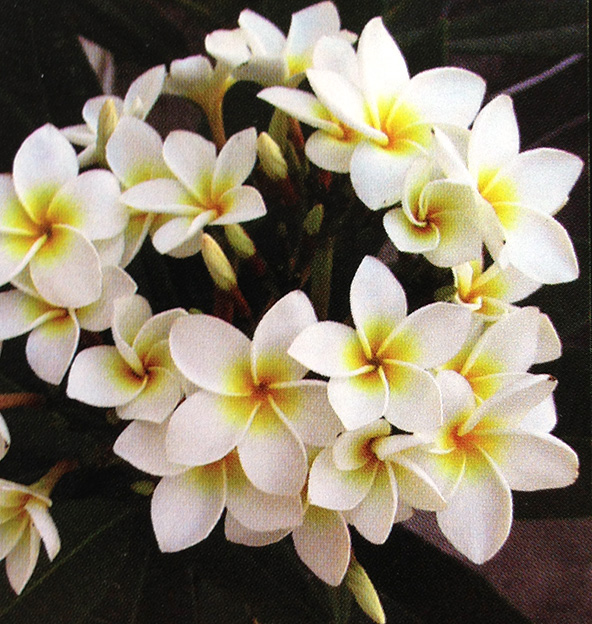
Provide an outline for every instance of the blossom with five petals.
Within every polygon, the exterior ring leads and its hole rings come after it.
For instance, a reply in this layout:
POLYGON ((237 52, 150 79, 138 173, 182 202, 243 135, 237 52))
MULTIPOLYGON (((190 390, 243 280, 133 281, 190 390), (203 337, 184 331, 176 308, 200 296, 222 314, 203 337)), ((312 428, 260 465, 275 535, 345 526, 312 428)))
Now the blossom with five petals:
POLYGON ((35 287, 45 300, 57 306, 80 307, 90 304, 100 297, 102 284, 101 259, 92 241, 115 237, 123 231, 127 218, 124 206, 119 203, 120 191, 116 178, 108 171, 90 171, 78 175, 78 163, 74 149, 55 127, 47 124, 30 135, 22 144, 15 157, 12 175, 0 175, 0 285, 7 283, 24 269, 28 270, 35 287))
POLYGON ((122 201, 136 210, 170 216, 169 220, 155 229, 152 238, 155 248, 161 253, 184 257, 197 253, 200 248, 203 228, 208 225, 229 225, 258 218, 266 214, 266 209, 259 191, 243 183, 250 174, 256 162, 256 129, 249 128, 232 136, 217 156, 215 145, 197 134, 187 131, 175 131, 170 133, 164 142, 163 151, 164 160, 176 179, 157 179, 140 183, 123 193, 122 201))
POLYGON ((325 381, 302 380, 308 369, 287 355, 287 349, 297 334, 316 320, 313 308, 304 293, 294 290, 276 303, 262 318, 251 341, 237 329, 218 318, 206 315, 194 315, 178 320, 172 328, 170 342, 172 357, 179 370, 194 384, 203 389, 188 397, 175 411, 172 417, 167 440, 167 451, 170 461, 193 466, 205 466, 223 458, 236 446, 243 470, 255 487, 268 493, 289 496, 298 495, 303 488, 308 472, 307 455, 304 444, 322 446, 332 441, 341 429, 339 422, 327 400, 325 381))
POLYGON ((438 388, 431 374, 426 370, 445 363, 461 348, 470 328, 470 312, 454 304, 436 303, 424 307, 407 316, 406 298, 402 287, 389 270, 377 259, 367 256, 358 269, 351 284, 350 297, 351 310, 355 329, 332 321, 321 322, 306 328, 296 339, 288 351, 294 358, 317 373, 330 377, 328 384, 329 401, 347 429, 354 429, 372 422, 383 416, 394 425, 407 431, 418 431, 437 427, 441 421, 441 402, 438 388))
POLYGON ((97 346, 86 349, 79 353, 73 362, 68 381, 67 392, 69 397, 91 405, 102 407, 116 407, 117 415, 123 419, 135 419, 162 422, 169 416, 183 396, 184 388, 182 381, 171 360, 168 343, 170 329, 175 320, 187 314, 183 309, 172 309, 153 316, 147 300, 139 295, 134 295, 115 300, 112 330, 115 346, 97 346))

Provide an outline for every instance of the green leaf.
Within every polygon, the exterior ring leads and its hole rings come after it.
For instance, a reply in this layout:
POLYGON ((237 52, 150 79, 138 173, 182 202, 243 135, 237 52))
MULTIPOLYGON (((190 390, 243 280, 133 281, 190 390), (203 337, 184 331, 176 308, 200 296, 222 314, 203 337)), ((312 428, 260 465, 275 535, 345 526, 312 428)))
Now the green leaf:
POLYGON ((140 563, 145 555, 134 536, 138 534, 138 520, 134 508, 114 500, 100 499, 87 499, 53 503, 52 515, 58 527, 62 541, 62 549, 52 564, 47 564, 42 553, 37 569, 22 594, 16 598, 3 578, 0 590, 0 624, 32 624, 46 622, 53 624, 77 624, 102 600, 120 590, 120 583, 128 576, 137 574, 140 563))

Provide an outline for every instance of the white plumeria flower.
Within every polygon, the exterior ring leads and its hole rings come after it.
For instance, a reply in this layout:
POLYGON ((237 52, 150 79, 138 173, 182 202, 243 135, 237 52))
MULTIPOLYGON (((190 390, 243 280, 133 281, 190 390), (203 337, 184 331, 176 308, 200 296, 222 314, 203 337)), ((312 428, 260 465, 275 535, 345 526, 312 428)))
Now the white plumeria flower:
POLYGON ((101 293, 102 277, 100 256, 91 241, 112 238, 124 230, 127 218, 124 206, 119 203, 120 191, 118 182, 111 173, 104 171, 91 171, 78 175, 78 164, 74 149, 55 127, 48 124, 37 130, 24 141, 14 159, 13 176, 0 174, 0 285, 8 283, 26 267, 36 288, 44 299, 55 305, 67 307, 81 307, 96 301, 101 293))
POLYGON ((122 201, 136 210, 172 216, 153 233, 152 240, 155 247, 160 253, 184 257, 197 253, 200 248, 203 228, 208 225, 227 225, 259 218, 267 213, 262 196, 254 187, 243 185, 255 165, 257 133, 253 127, 232 135, 217 157, 215 145, 197 134, 186 131, 173 131, 165 140, 163 150, 164 160, 177 179, 166 179, 150 180, 137 185, 122 194, 122 201))
MULTIPOLYGON (((110 169, 116 175, 123 189, 129 189, 136 185, 149 180, 174 177, 163 157, 163 142, 159 134, 148 124, 132 117, 121 118, 106 146, 106 159, 110 169)), ((144 212, 129 208, 130 214, 128 224, 122 236, 124 240, 124 249, 119 264, 124 267, 128 265, 140 249, 151 227, 157 227, 166 221, 168 217, 159 217, 150 212, 144 212)))
POLYGON ((19 290, 12 290, 0 293, 0 338, 7 339, 31 332, 26 344, 26 355, 28 363, 37 376, 51 384, 60 384, 69 367, 77 348, 81 329, 97 332, 110 328, 113 311, 113 303, 117 298, 132 295, 136 289, 136 285, 130 276, 117 267, 110 266, 103 269, 103 281, 101 295, 97 301, 79 308, 66 308, 50 304, 41 297, 26 274, 21 274, 16 281, 19 290))
POLYGON ((443 533, 457 549, 475 563, 482 563, 494 556, 504 543, 509 533, 512 520, 512 504, 511 489, 527 491, 564 487, 574 482, 578 473, 578 459, 573 450, 557 438, 547 433, 533 420, 527 421, 526 416, 552 393, 556 383, 545 375, 528 377, 493 395, 477 407, 471 385, 454 371, 443 371, 438 376, 444 407, 444 424, 435 435, 432 443, 405 451, 406 455, 423 467, 439 485, 448 503, 446 510, 437 512, 438 523, 443 533))
POLYGON ((0 413, 0 460, 4 458, 10 446, 11 440, 10 433, 7 426, 6 422, 0 413))
POLYGON ((399 428, 409 431, 418 431, 437 427, 441 421, 441 402, 438 388, 431 374, 426 370, 448 361, 462 346, 470 327, 470 312, 452 304, 437 303, 423 307, 406 318, 407 310, 405 293, 393 274, 377 258, 365 257, 355 275, 350 290, 351 310, 355 329, 332 321, 320 322, 305 329, 296 339, 289 350, 290 355, 313 371, 329 377, 328 390, 329 401, 347 429, 355 429, 383 417, 399 428))
POLYGON ((171 360, 168 344, 170 328, 175 321, 188 313, 181 309, 169 310, 153 316, 148 301, 139 295, 116 299, 112 324, 112 332, 115 346, 98 346, 87 349, 79 353, 73 362, 68 381, 67 392, 69 397, 93 406, 104 407, 116 407, 117 415, 123 419, 135 419, 162 422, 170 415, 183 395, 183 384, 171 360))
POLYGON ((176 410, 171 420, 168 437, 168 456, 171 461, 194 466, 206 465, 225 457, 236 446, 243 470, 255 486, 267 493, 288 496, 300 494, 308 474, 307 456, 304 443, 321 446, 331 442, 342 429, 327 400, 325 382, 302 379, 308 370, 288 356, 287 349, 297 334, 316 320, 313 307, 301 291, 293 291, 276 303, 262 318, 251 341, 237 329, 218 318, 206 315, 189 316, 176 322, 172 330, 170 341, 172 357, 180 371, 194 384, 203 389, 186 399, 176 410))
POLYGON ((443 179, 436 179, 436 168, 429 159, 418 158, 410 168, 405 178, 401 208, 395 208, 385 214, 383 222, 387 234, 397 249, 407 252, 423 254, 433 265, 444 267, 451 267, 474 259, 481 256, 482 238, 477 217, 473 190, 470 185, 443 179))
POLYGON ((408 519, 412 514, 412 508, 439 510, 444 508, 446 504, 434 482, 422 468, 407 459, 400 451, 420 443, 413 435, 392 435, 389 423, 381 419, 353 431, 342 433, 333 446, 322 450, 312 464, 309 480, 309 497, 312 504, 329 509, 342 510, 348 522, 353 525, 363 537, 376 544, 384 543, 390 533, 393 523, 408 519))
POLYGON ((80 166, 84 167, 97 163, 103 164, 105 157, 104 151, 107 141, 120 119, 126 117, 134 117, 142 120, 146 118, 162 91, 166 70, 165 65, 159 65, 147 71, 133 81, 128 90, 124 99, 111 95, 96 96, 87 101, 82 110, 82 117, 86 123, 67 127, 61 130, 62 134, 74 145, 79 145, 85 148, 78 156, 80 166))
POLYGON ((343 150, 335 150, 336 142, 355 143, 349 166, 353 187, 359 198, 372 210, 392 205, 401 199, 405 175, 416 156, 428 154, 432 141, 431 127, 435 124, 447 124, 466 128, 472 122, 480 107, 485 90, 485 83, 479 76, 462 69, 447 67, 427 70, 410 79, 404 58, 380 18, 374 18, 365 27, 360 37, 356 56, 357 72, 352 72, 350 63, 342 64, 338 70, 313 68, 307 71, 308 79, 321 107, 314 98, 305 99, 289 90, 279 87, 264 90, 259 96, 296 117, 319 128, 320 132, 313 134, 314 147, 307 147, 307 155, 318 166, 339 172, 343 171, 343 150), (327 121, 327 110, 341 123, 340 127, 327 121), (336 155, 334 168, 330 155, 334 150, 336 155))
POLYGON ((442 134, 436 132, 441 164, 449 176, 473 185, 480 204, 483 233, 490 253, 505 268, 509 263, 532 280, 550 284, 575 280, 578 275, 577 259, 567 232, 553 217, 567 201, 569 193, 579 176, 583 166, 582 160, 573 154, 558 149, 540 148, 519 152, 519 131, 512 101, 509 96, 500 95, 484 107, 475 120, 470 137, 466 163, 455 151, 442 134))
POLYGON ((263 546, 278 542, 291 533, 296 552, 305 565, 319 578, 326 583, 333 586, 340 585, 349 567, 351 556, 351 539, 349 529, 342 513, 306 503, 306 508, 300 524, 291 529, 263 532, 250 529, 244 526, 229 512, 225 520, 225 537, 231 542, 254 547, 263 546))
POLYGON ((316 4, 301 10, 292 15, 290 28, 287 37, 271 22, 257 13, 248 9, 241 12, 238 21, 240 28, 233 31, 222 30, 213 32, 206 37, 206 50, 218 59, 224 59, 229 63, 237 58, 243 58, 246 50, 248 55, 245 63, 238 65, 233 74, 236 79, 253 81, 265 86, 289 84, 296 85, 304 78, 304 73, 312 64, 314 47, 322 36, 336 36, 352 43, 357 37, 350 32, 340 30, 340 20, 337 8, 329 1, 316 4))
POLYGON ((152 522, 160 549, 164 552, 173 552, 187 548, 206 538, 217 523, 225 507, 252 530, 274 531, 297 525, 302 522, 302 505, 299 496, 286 497, 265 493, 255 488, 243 472, 236 451, 232 451, 222 459, 205 466, 191 467, 174 463, 167 458, 166 441, 169 419, 162 423, 155 423, 137 420, 131 423, 118 438, 114 447, 114 452, 137 468, 150 474, 163 477, 155 489, 152 501, 152 522))
POLYGON ((50 470, 44 477, 34 484, 27 486, 2 479, 0 479, 0 561, 6 558, 6 570, 9 582, 15 592, 20 594, 29 580, 37 563, 41 539, 51 562, 58 553, 61 545, 57 529, 48 511, 53 502, 49 497, 53 488, 59 479, 68 469, 60 463, 50 470))

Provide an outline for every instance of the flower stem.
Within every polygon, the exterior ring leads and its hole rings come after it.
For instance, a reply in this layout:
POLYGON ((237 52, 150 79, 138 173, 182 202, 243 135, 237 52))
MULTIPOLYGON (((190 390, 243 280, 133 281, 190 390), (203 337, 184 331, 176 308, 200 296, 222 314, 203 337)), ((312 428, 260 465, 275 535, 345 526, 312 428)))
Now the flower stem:
POLYGON ((311 264, 311 299, 320 321, 327 319, 331 292, 331 282, 333 265, 334 237, 329 237, 324 244, 317 248, 311 264))
POLYGON ((216 146, 219 152, 226 143, 226 136, 224 127, 222 107, 222 99, 221 99, 207 108, 206 113, 212 136, 212 138, 216 146))
POLYGON ((26 393, 18 393, 0 394, 0 409, 8 409, 18 407, 36 407, 44 404, 46 399, 43 395, 35 393, 26 393))
POLYGON ((55 464, 41 479, 31 486, 33 488, 42 495, 49 497, 56 484, 65 474, 78 468, 79 464, 76 460, 62 460, 55 464))

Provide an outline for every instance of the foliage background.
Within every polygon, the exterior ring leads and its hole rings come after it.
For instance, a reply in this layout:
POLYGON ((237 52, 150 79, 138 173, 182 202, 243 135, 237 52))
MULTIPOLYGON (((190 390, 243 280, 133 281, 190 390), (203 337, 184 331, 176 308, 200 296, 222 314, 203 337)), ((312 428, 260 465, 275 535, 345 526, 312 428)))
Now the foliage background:
MULTIPOLYGON (((51 568, 42 560, 24 594, 16 600, 0 573, 0 624, 169 624, 198 624, 251 622, 310 624, 315 622, 368 623, 345 589, 331 590, 315 579, 294 556, 290 542, 256 550, 225 543, 219 529, 204 543, 182 554, 160 555, 149 525, 148 499, 131 491, 130 485, 144 477, 112 457, 110 446, 122 428, 100 410, 65 401, 63 388, 48 387, 30 374, 24 360, 24 342, 18 339, 5 343, 0 365, 0 391, 33 390, 50 396, 44 408, 5 412, 14 447, 0 466, 0 477, 31 483, 63 456, 79 458, 83 469, 66 477, 56 490, 53 513, 63 540, 63 549, 51 568)), ((556 395, 560 422, 554 432, 577 450, 582 463, 581 478, 564 490, 515 494, 516 532, 524 537, 513 542, 516 566, 536 565, 537 531, 541 530, 539 548, 550 547, 557 531, 569 544, 582 543, 578 561, 568 560, 568 551, 559 549, 554 568, 534 570, 541 580, 553 576, 562 587, 581 586, 583 590, 537 611, 523 595, 536 589, 510 586, 523 574, 508 575, 504 599, 474 568, 445 554, 415 534, 429 534, 429 521, 412 524, 416 533, 397 525, 386 545, 376 548, 354 538, 355 552, 377 586, 390 622, 475 622, 508 624, 530 620, 509 603, 530 605, 529 616, 539 622, 582 622, 592 615, 582 600, 592 594, 583 587, 585 563, 591 557, 589 331, 590 305, 588 182, 584 172, 559 218, 574 239, 582 273, 578 282, 543 288, 528 301, 550 314, 562 338, 565 353, 559 361, 540 367, 560 379, 556 395)), ((568 67, 540 83, 513 90, 523 149, 543 145, 572 151, 588 161, 587 25, 587 4, 579 0, 336 0, 344 27, 358 32, 372 16, 382 15, 401 47, 413 73, 444 63, 474 69, 488 81, 487 99, 569 58, 568 67)), ((116 91, 123 94, 132 79, 151 66, 203 51, 204 34, 221 27, 234 28, 243 0, 0 0, 0 172, 10 172, 14 154, 26 136, 48 121, 59 127, 79 123, 82 104, 101 90, 77 40, 80 34, 113 52, 118 69, 116 91)), ((191 270, 198 280, 205 273, 197 260, 189 266, 160 257, 148 248, 130 269, 155 309, 202 303, 200 291, 182 279, 191 270)), ((255 86, 239 84, 230 92, 224 109, 229 133, 255 123, 262 131, 269 118, 268 107, 254 99, 255 86)), ((200 113, 165 96, 150 118, 164 135, 175 126, 196 129, 200 113)), ((308 1, 251 0, 248 6, 278 24, 286 33, 291 13, 312 3, 308 1)), ((409 290, 426 278, 425 268, 404 257, 393 269, 409 290)), ((338 278, 347 285, 358 259, 350 266, 344 261, 338 278)), ((347 292, 335 294, 345 302, 347 292)))

